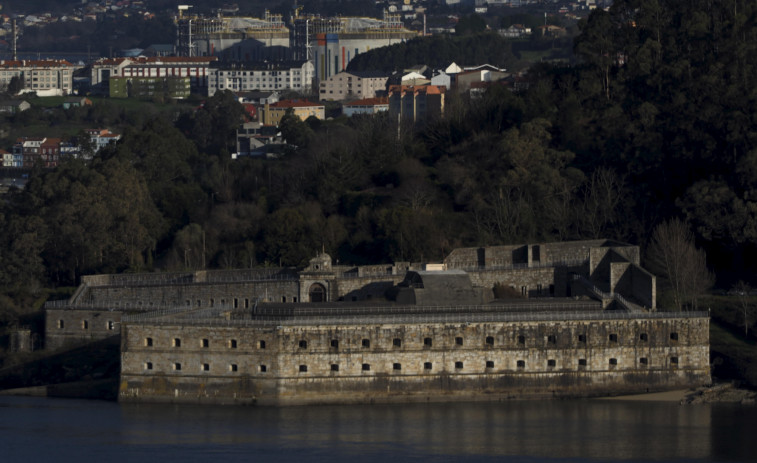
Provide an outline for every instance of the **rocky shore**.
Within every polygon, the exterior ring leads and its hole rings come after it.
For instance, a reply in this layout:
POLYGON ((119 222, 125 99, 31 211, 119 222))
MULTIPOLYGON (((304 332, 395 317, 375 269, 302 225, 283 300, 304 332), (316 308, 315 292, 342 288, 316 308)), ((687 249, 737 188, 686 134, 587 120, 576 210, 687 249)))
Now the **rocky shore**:
POLYGON ((743 405, 752 405, 757 403, 757 392, 751 390, 739 388, 736 384, 731 383, 713 384, 708 387, 702 387, 688 393, 679 403, 683 404, 724 403, 739 403, 743 405))

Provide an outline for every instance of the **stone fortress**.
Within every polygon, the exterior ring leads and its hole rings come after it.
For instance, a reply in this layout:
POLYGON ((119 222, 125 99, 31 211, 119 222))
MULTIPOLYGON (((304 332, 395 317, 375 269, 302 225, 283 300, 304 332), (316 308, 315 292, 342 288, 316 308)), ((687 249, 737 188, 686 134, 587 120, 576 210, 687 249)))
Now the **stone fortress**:
POLYGON ((333 265, 331 258, 323 253, 302 270, 280 268, 176 273, 97 275, 86 277, 71 299, 46 304, 46 342, 49 349, 121 335, 121 379, 119 395, 121 401, 262 404, 355 403, 407 401, 490 400, 514 397, 577 397, 653 391, 709 384, 709 318, 706 313, 657 312, 655 277, 640 267, 638 247, 606 240, 456 249, 440 264, 404 263, 357 267, 333 265))

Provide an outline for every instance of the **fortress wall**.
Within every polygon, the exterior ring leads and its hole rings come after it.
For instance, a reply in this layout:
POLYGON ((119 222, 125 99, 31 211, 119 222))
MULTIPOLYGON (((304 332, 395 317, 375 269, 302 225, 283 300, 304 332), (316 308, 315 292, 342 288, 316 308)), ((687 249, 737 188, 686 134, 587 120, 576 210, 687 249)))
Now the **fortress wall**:
POLYGON ((45 313, 45 348, 54 349, 81 344, 120 335, 121 313, 117 311, 99 310, 53 309, 47 309, 45 313))
POLYGON ((282 404, 326 403, 357 403, 403 401, 489 400, 497 398, 535 396, 586 396, 641 392, 696 386, 709 383, 708 318, 623 320, 425 324, 256 327, 252 325, 230 326, 152 326, 128 324, 123 327, 121 401, 141 401, 282 404))
POLYGON ((524 269, 501 270, 485 270, 468 272, 473 286, 491 289, 498 283, 511 287, 528 297, 549 296, 557 296, 562 297, 566 296, 566 280, 564 276, 557 278, 558 274, 563 273, 560 269, 552 268, 522 268, 524 269))
POLYGON ((287 302, 293 302, 295 297, 299 302, 299 282, 295 280, 268 280, 255 282, 206 283, 174 285, 147 285, 95 287, 90 288, 88 297, 83 301, 90 304, 118 307, 143 308, 148 311, 152 308, 171 306, 181 306, 204 307, 214 306, 218 304, 233 306, 236 299, 238 306, 243 306, 245 299, 251 304, 259 297, 266 301, 275 302, 282 302, 285 296, 287 302))
POLYGON ((640 267, 628 262, 611 263, 610 282, 610 290, 627 296, 646 307, 651 308, 656 308, 656 280, 654 276, 640 267))
POLYGON ((383 299, 387 290, 404 280, 404 274, 392 276, 353 278, 340 278, 335 281, 337 295, 337 299, 341 299, 345 301, 357 301, 383 299))

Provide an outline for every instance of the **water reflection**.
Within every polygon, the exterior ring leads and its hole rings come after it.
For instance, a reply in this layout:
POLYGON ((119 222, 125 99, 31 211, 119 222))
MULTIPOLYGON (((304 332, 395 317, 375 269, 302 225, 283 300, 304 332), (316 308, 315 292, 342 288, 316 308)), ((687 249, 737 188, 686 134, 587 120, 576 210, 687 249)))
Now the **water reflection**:
POLYGON ((88 456, 102 456, 109 461, 161 460, 203 461, 222 457, 224 462, 249 461, 251 454, 264 461, 300 461, 304 459, 325 459, 333 461, 423 460, 470 461, 501 459, 509 461, 584 461, 628 460, 639 461, 752 461, 757 449, 757 408, 724 404, 683 406, 674 403, 579 400, 561 401, 517 401, 497 403, 431 404, 273 408, 152 405, 119 405, 115 403, 0 397, 0 445, 13 462, 20 457, 36 461, 65 460, 87 449, 88 456))

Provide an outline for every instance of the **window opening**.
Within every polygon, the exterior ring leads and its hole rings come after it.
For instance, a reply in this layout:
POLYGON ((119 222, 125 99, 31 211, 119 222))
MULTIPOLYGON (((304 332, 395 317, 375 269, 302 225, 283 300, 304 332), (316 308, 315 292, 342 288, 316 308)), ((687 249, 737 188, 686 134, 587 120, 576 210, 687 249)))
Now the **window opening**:
POLYGON ((393 346, 396 347, 401 347, 402 343, 401 339, 399 338, 394 338, 393 341, 393 346))
POLYGON ((463 363, 464 362, 459 361, 455 362, 455 369, 463 369, 463 363))
POLYGON ((618 342, 618 335, 614 333, 609 335, 609 341, 612 342, 618 342))
POLYGON ((432 345, 432 338, 427 337, 426 339, 425 337, 423 342, 425 347, 431 347, 432 345))
POLYGON ((462 346, 463 344, 463 338, 461 337, 456 337, 455 340, 455 344, 459 346, 462 346))
POLYGON ((209 371, 210 367, 209 364, 205 363, 203 363, 202 366, 202 371, 209 371))
POLYGON ((617 359, 613 358, 610 358, 609 360, 609 364, 610 366, 614 366, 617 365, 617 359))
POLYGON ((299 372, 307 372, 308 370, 308 369, 307 365, 299 365, 299 372))
POLYGON ((144 341, 144 345, 147 347, 152 347, 153 345, 153 339, 150 337, 146 337, 144 341))
POLYGON ((645 342, 648 341, 648 337, 647 333, 641 333, 640 336, 640 340, 645 342))
POLYGON ((237 372, 238 370, 238 365, 236 364, 230 364, 229 366, 229 370, 232 372, 237 372))
POLYGON ((556 336, 554 335, 548 335, 547 339, 548 343, 552 344, 556 344, 556 336))
POLYGON ((430 362, 425 362, 424 365, 424 370, 431 370, 432 368, 432 363, 430 362))
POLYGON ((152 362, 146 362, 145 365, 145 369, 147 370, 151 370, 153 369, 153 365, 152 362))
POLYGON ((176 347, 181 347, 181 339, 179 338, 174 338, 173 341, 173 346, 176 347))
POLYGON ((181 363, 174 363, 174 370, 176 371, 180 371, 182 368, 181 363))
POLYGON ((330 342, 330 346, 333 348, 338 348, 339 345, 339 341, 336 339, 332 339, 330 342))
POLYGON ((556 361, 553 359, 548 359, 547 364, 548 367, 555 367, 556 365, 556 361))
POLYGON ((299 347, 303 349, 307 348, 308 343, 307 342, 306 340, 300 340, 299 343, 299 347))
POLYGON ((202 339, 201 344, 202 348, 208 348, 209 346, 209 340, 207 339, 202 339))
POLYGON ((648 359, 644 357, 643 357, 638 361, 643 365, 648 365, 648 359))
POLYGON ((368 339, 362 339, 362 347, 365 348, 369 348, 370 346, 370 340, 368 339))
POLYGON ((670 335, 670 340, 674 341, 678 341, 679 337, 677 332, 671 332, 670 335))
POLYGON ((331 371, 336 372, 340 371, 339 370, 339 365, 337 364, 331 364, 330 369, 331 367, 331 371))
POLYGON ((237 340, 233 339, 229 341, 229 348, 237 349, 237 340))
POLYGON ((362 365, 362 371, 370 371, 371 367, 370 364, 365 363, 363 364, 362 365))
POLYGON ((518 337, 518 343, 521 344, 525 344, 525 336, 521 335, 519 336, 518 337))
POLYGON ((494 368, 494 362, 492 361, 486 361, 486 368, 494 368))
POLYGON ((525 361, 523 360, 518 360, 516 364, 517 366, 517 368, 525 368, 525 361))
POLYGON ((584 366, 584 368, 587 364, 587 363, 586 359, 579 359, 578 361, 578 365, 580 366, 584 366))
POLYGON ((494 337, 490 336, 488 336, 487 338, 486 336, 485 343, 488 345, 494 345, 494 337))
POLYGON ((579 334, 578 337, 578 342, 582 343, 586 343, 586 335, 584 334, 579 334))
POLYGON ((397 371, 401 370, 401 364, 399 363, 393 363, 393 370, 397 370, 397 371))

